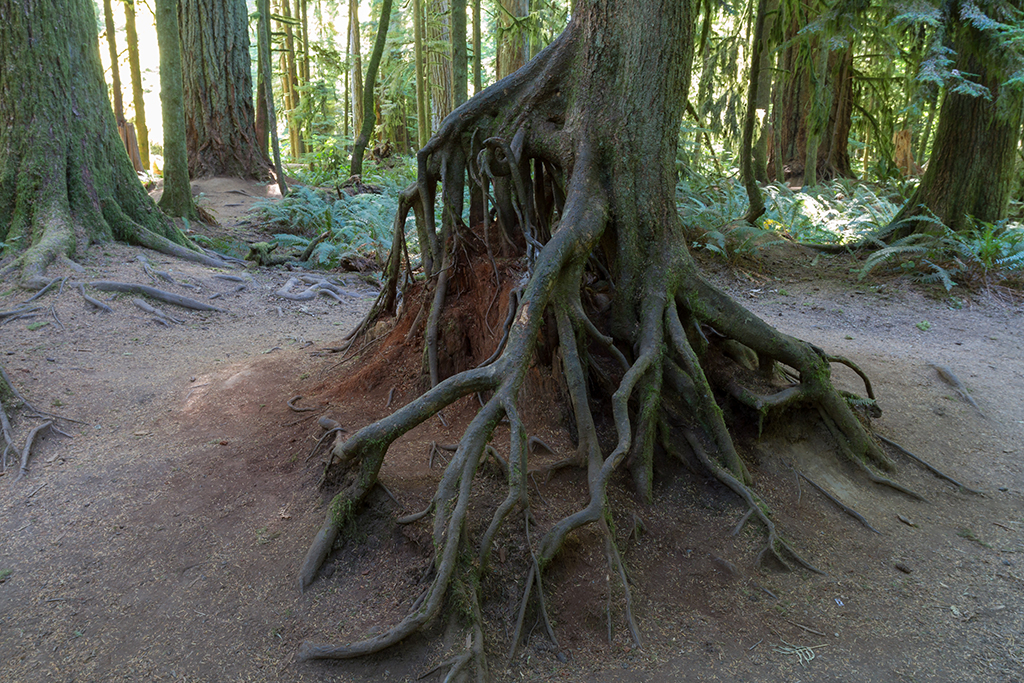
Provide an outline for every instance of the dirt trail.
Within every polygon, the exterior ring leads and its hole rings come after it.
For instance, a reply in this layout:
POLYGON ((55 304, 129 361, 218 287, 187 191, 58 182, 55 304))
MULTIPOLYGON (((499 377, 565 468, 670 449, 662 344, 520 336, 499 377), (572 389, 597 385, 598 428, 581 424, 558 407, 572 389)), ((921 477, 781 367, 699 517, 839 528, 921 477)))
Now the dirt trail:
MULTIPOLYGON (((68 425, 72 438, 47 435, 33 456, 29 476, 14 485, 12 468, 0 477, 0 570, 11 570, 0 584, 0 681, 341 681, 414 680, 443 656, 436 641, 415 639, 387 657, 340 664, 293 662, 300 641, 362 636, 393 623, 418 593, 416 582, 425 561, 415 529, 397 529, 389 520, 394 504, 381 497, 380 512, 367 511, 311 590, 301 595, 294 577, 324 512, 318 456, 309 460, 317 417, 327 411, 352 430, 380 415, 393 385, 397 402, 410 400, 416 368, 401 368, 325 405, 324 391, 341 372, 338 356, 321 353, 357 321, 373 293, 355 279, 348 284, 357 295, 349 303, 284 301, 273 294, 290 276, 286 271, 249 270, 250 287, 219 299, 229 314, 171 311, 182 325, 160 326, 123 296, 107 296, 113 314, 94 313, 73 290, 44 299, 58 314, 0 326, 0 363, 35 406, 82 421, 68 425)), ((631 681, 902 681, 1024 681, 1024 350, 1022 310, 983 298, 957 310, 897 282, 858 284, 838 259, 824 280, 805 256, 766 265, 773 277, 718 274, 715 279, 749 308, 782 330, 855 360, 870 375, 883 412, 875 428, 984 493, 980 498, 958 491, 899 457, 899 479, 928 497, 926 504, 871 487, 841 466, 813 472, 815 428, 795 426, 763 441, 756 475, 787 534, 829 573, 824 577, 754 570, 761 532, 748 526, 737 538, 729 533, 743 512, 731 495, 697 484, 685 472, 659 488, 654 509, 636 508, 647 532, 624 543, 646 647, 631 651, 613 608, 613 641, 609 645, 603 560, 585 541, 571 545, 548 581, 566 663, 533 640, 510 669, 497 654, 491 664, 500 680, 631 681), (883 534, 874 535, 796 478, 789 464, 823 480, 883 534), (926 363, 947 364, 969 388, 986 418, 957 396, 926 363)), ((425 501, 439 470, 429 466, 425 443, 457 439, 458 413, 451 428, 431 424, 414 432, 389 454, 382 480, 409 511, 425 501)), ((134 249, 110 245, 91 249, 82 261, 87 273, 52 271, 76 280, 117 279, 149 284, 134 249)), ((202 299, 235 285, 212 277, 211 270, 147 254, 152 263, 201 289, 174 291, 202 299)), ((233 214, 234 192, 207 202, 222 218, 224 234, 251 233, 233 214)), ((537 486, 548 503, 573 486, 567 476, 537 486)), ((28 296, 6 286, 0 304, 5 311, 28 296)), ((500 633, 506 610, 489 610, 490 626, 500 633)), ((549 426, 556 449, 568 440, 555 423, 549 426)), ((859 380, 842 370, 843 382, 860 392, 859 380)))

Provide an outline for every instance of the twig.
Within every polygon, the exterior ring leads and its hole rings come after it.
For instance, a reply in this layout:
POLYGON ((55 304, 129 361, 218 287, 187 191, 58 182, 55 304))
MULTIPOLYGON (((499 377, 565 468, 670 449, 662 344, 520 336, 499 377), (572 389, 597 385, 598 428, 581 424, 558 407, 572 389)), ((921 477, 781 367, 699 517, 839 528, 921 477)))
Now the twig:
POLYGON ((823 637, 825 637, 825 634, 819 631, 809 627, 801 624, 790 619, 786 618, 785 620, 791 624, 798 627, 803 630, 816 635, 823 637))
POLYGON ((26 498, 27 499, 32 497, 48 484, 48 482, 44 482, 41 484, 30 493, 28 495, 26 498))

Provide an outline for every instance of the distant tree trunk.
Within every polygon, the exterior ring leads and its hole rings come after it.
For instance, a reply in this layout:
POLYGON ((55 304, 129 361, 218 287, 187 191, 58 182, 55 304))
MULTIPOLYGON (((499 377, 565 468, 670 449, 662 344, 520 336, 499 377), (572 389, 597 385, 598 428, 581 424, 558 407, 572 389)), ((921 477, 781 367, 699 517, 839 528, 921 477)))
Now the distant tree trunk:
POLYGON ((117 240, 169 250, 173 242, 188 244, 183 235, 159 212, 139 181, 119 137, 100 62, 95 6, 91 0, 42 0, 28 4, 0 0, 0 94, 0 208, 0 240, 5 258, 15 253, 14 267, 21 267, 21 286, 38 289, 48 283, 44 271, 59 255, 70 255, 94 242, 117 240))
POLYGON ((265 88, 265 106, 267 125, 270 135, 270 145, 273 155, 274 170, 281 196, 285 196, 289 193, 282 169, 272 86, 270 18, 270 0, 256 0, 258 16, 257 31, 260 76, 265 88))
MULTIPOLYGON (((771 173, 778 159, 784 168, 784 177, 775 180, 804 179, 808 145, 817 141, 815 179, 827 180, 839 177, 853 177, 848 151, 848 139, 852 121, 853 85, 852 52, 849 48, 823 55, 824 46, 807 47, 799 45, 799 38, 780 54, 778 86, 772 113, 772 125, 779 144, 772 146, 768 165, 771 173), (827 100, 828 106, 823 108, 821 99, 827 100), (816 109, 815 95, 820 98, 816 109), (815 79, 820 79, 816 88, 815 79)), ((794 25, 787 34, 787 40, 792 40, 798 30, 794 25)))
POLYGON ((362 97, 363 89, 363 80, 361 58, 361 35, 358 14, 358 0, 350 0, 350 40, 352 64, 352 81, 351 85, 353 96, 353 136, 357 136, 362 127, 363 105, 362 97))
POLYGON ((146 121, 144 100, 135 17, 135 11, 133 0, 124 0, 126 23, 126 36, 133 95, 134 120, 141 163, 146 172, 150 170, 148 127, 146 121))
POLYGON ((451 0, 451 51, 453 94, 453 108, 458 106, 467 100, 468 96, 467 30, 466 21, 466 0, 451 0))
POLYGON ((261 151, 256 135, 252 87, 250 47, 246 4, 241 0, 179 0, 179 24, 181 35, 186 131, 189 170, 192 177, 219 176, 265 179, 269 176, 270 162, 261 151))
POLYGON ((1022 125, 1022 101, 1020 93, 1003 95, 1010 98, 1003 113, 997 105, 1004 76, 991 68, 984 59, 969 51, 969 45, 958 45, 957 69, 962 73, 977 74, 978 82, 989 89, 993 98, 974 97, 947 91, 942 102, 936 135, 926 171, 917 189, 892 222, 896 228, 892 235, 896 239, 915 232, 941 234, 944 228, 930 220, 914 220, 914 216, 927 216, 930 211, 949 228, 958 232, 973 227, 968 215, 978 220, 993 223, 1006 217, 1015 182, 1016 153, 1022 125))
POLYGON ((425 22, 428 45, 427 61, 429 74, 430 92, 430 101, 432 112, 432 126, 435 130, 452 110, 452 68, 450 47, 451 39, 449 10, 450 4, 449 0, 428 0, 425 22))
POLYGON ((756 105, 755 109, 759 117, 757 124, 758 133, 752 149, 752 162, 754 178, 760 183, 765 184, 769 182, 767 167, 768 147, 772 132, 768 111, 771 105, 772 69, 775 59, 772 49, 771 37, 778 9, 778 0, 769 0, 766 10, 765 23, 761 42, 759 66, 759 76, 756 105))
POLYGON ((426 73, 425 52, 423 48, 424 36, 422 0, 414 0, 414 52, 416 76, 417 118, 417 134, 418 150, 426 145, 430 135, 429 104, 428 91, 426 81, 426 73))
POLYGON ((163 192, 159 204, 161 209, 169 215, 195 220, 199 219, 198 210, 194 202, 191 189, 186 140, 186 127, 184 111, 184 90, 179 30, 177 16, 178 0, 156 0, 156 25, 160 50, 160 91, 164 142, 163 192))
POLYGON ((364 108, 362 129, 354 144, 350 170, 352 176, 362 175, 363 154, 372 134, 374 126, 374 89, 377 72, 385 46, 391 13, 392 0, 383 0, 377 35, 367 71, 363 95, 364 108))
MULTIPOLYGON (((267 93, 266 83, 262 67, 260 66, 257 72, 257 81, 255 115, 255 133, 260 152, 269 157, 269 139, 267 93)), ((257 62, 262 66, 264 46, 262 40, 258 40, 257 62)))
MULTIPOLYGON (((298 159, 304 152, 300 120, 301 96, 298 88, 299 80, 293 27, 291 21, 282 21, 281 25, 284 35, 284 50, 282 56, 284 70, 283 85, 286 95, 285 100, 287 110, 286 114, 289 132, 291 159, 298 159)), ((281 0, 280 7, 282 16, 287 20, 292 19, 291 0, 281 0)))
POLYGON ((499 0, 502 9, 498 9, 498 40, 496 62, 496 78, 500 80, 513 73, 523 66, 529 59, 529 47, 526 38, 510 17, 525 17, 529 12, 529 0, 499 0))
POLYGON ((482 33, 481 8, 481 0, 473 0, 473 73, 474 95, 482 91, 482 33))
POLYGON ((755 24, 751 41, 751 51, 747 100, 747 110, 743 123, 740 158, 741 177, 749 200, 749 208, 744 218, 746 222, 753 223, 765 213, 765 207, 755 176, 753 165, 753 137, 757 114, 757 106, 761 81, 762 53, 768 0, 759 0, 757 6, 755 24))
POLYGON ((116 44, 116 34, 112 12, 111 0, 103 0, 103 5, 108 48, 111 64, 112 90, 113 107, 115 118, 119 125, 125 121, 124 116, 121 83, 119 73, 119 56, 116 44))

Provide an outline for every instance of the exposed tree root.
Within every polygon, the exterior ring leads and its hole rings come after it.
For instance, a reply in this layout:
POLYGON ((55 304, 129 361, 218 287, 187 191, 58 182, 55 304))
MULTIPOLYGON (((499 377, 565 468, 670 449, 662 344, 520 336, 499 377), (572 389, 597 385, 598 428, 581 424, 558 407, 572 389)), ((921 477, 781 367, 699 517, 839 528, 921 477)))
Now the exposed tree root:
MULTIPOLYGON (((674 202, 674 127, 664 145, 664 165, 646 163, 659 134, 644 135, 648 101, 638 110, 621 111, 629 97, 604 96, 607 80, 571 79, 572 65, 587 57, 577 17, 566 32, 525 68, 455 110, 418 156, 418 181, 401 194, 383 288, 368 317, 348 338, 347 349, 382 315, 415 315, 407 338, 422 336, 430 388, 421 396, 335 445, 321 480, 341 487, 300 568, 299 587, 309 588, 344 525, 375 485, 386 451, 395 440, 463 397, 477 394, 481 407, 465 429, 426 510, 399 519, 402 524, 431 520, 434 555, 430 583, 406 615, 387 632, 351 644, 302 644, 299 659, 342 659, 380 652, 439 617, 447 601, 459 604, 467 637, 467 649, 445 662, 450 680, 486 677, 479 587, 497 534, 515 518, 529 557, 522 569, 526 579, 508 652, 515 656, 531 606, 557 649, 542 582, 547 567, 557 558, 570 534, 590 524, 603 535, 609 574, 621 583, 625 619, 634 643, 641 643, 625 563, 612 532, 616 512, 607 491, 618 473, 628 473, 642 499, 651 500, 656 476, 655 451, 666 453, 734 491, 767 535, 761 559, 823 573, 789 544, 776 527, 733 435, 743 424, 783 419, 794 409, 819 414, 834 438, 836 451, 863 471, 866 479, 913 496, 918 495, 877 471, 894 467, 851 404, 874 404, 871 383, 857 365, 773 329, 704 280, 687 252, 674 202), (577 445, 574 463, 584 471, 588 502, 543 529, 533 530, 528 487, 530 439, 519 407, 528 372, 542 354, 558 377, 577 445), (500 291, 508 292, 509 308, 495 349, 480 363, 444 378, 440 352, 447 334, 444 318, 474 262, 491 265, 496 288, 484 318, 488 318, 500 291), (474 534, 467 524, 476 473, 488 453, 503 463, 490 443, 503 420, 508 424, 507 494, 474 534), (414 211, 426 280, 417 312, 409 299, 414 280, 405 246, 406 218, 414 211), (864 380, 868 399, 843 395, 831 384, 830 363, 846 364, 864 380), (755 368, 734 363, 721 350, 722 339, 746 348, 756 357, 755 368), (469 214, 474 225, 464 223, 463 193, 471 180, 469 214), (437 199, 443 203, 441 226, 434 225, 437 199), (572 109, 570 104, 586 100, 586 109, 572 109), (784 384, 780 368, 795 380, 784 384)), ((622 50, 644 62, 635 78, 616 76, 618 85, 672 76, 670 39, 659 49, 622 50)), ((646 3, 620 3, 620 13, 650 11, 646 3)), ((600 11, 580 8, 578 14, 600 23, 600 11)), ((644 38, 658 27, 644 22, 644 38)))
POLYGON ((163 302, 193 310, 202 311, 227 312, 226 309, 221 308, 186 297, 145 285, 107 281, 89 282, 90 287, 103 291, 145 295, 163 302))

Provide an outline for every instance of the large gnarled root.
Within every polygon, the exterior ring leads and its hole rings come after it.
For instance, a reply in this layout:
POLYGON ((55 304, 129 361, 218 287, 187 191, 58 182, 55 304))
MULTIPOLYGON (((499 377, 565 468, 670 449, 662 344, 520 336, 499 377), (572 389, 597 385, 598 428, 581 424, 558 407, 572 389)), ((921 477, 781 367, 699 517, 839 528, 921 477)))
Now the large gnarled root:
MULTIPOLYGON (((577 54, 576 32, 569 30, 525 69, 456 110, 418 157, 418 182, 401 194, 386 282, 370 316, 391 313, 413 273, 404 246, 406 215, 414 210, 428 289, 409 335, 422 333, 432 388, 417 399, 335 447, 332 459, 350 480, 336 497, 300 573, 300 587, 309 587, 341 528, 374 484, 389 445, 400 436, 465 395, 492 391, 464 432, 426 511, 399 521, 431 520, 434 552, 432 581, 404 618, 389 631, 361 642, 339 645, 302 644, 301 659, 346 658, 380 651, 422 628, 441 613, 448 596, 461 605, 468 637, 466 650, 443 663, 451 679, 486 675, 479 586, 495 537, 510 520, 520 520, 528 554, 524 591, 509 649, 512 657, 520 644, 525 616, 532 605, 556 648, 544 588, 544 573, 574 531, 593 524, 604 540, 610 575, 621 581, 625 620, 635 644, 642 636, 633 616, 627 570, 613 534, 615 514, 608 489, 618 472, 628 469, 642 497, 652 496, 656 448, 680 458, 734 491, 764 528, 767 538, 762 557, 820 572, 782 537, 733 438, 724 402, 736 399, 729 411, 778 419, 794 408, 818 410, 835 439, 837 452, 862 468, 868 479, 913 494, 878 472, 893 465, 830 378, 830 362, 848 363, 770 327, 700 278, 685 247, 673 202, 643 202, 619 192, 618 183, 664 182, 666 173, 645 175, 603 140, 610 137, 608 120, 583 121, 590 109, 573 120, 565 110, 572 87, 564 78, 577 54), (554 325, 555 353, 577 436, 576 460, 586 471, 587 503, 539 532, 531 528, 527 431, 519 411, 520 392, 545 323, 554 325), (514 254, 525 283, 514 283, 509 312, 495 352, 476 368, 442 379, 437 353, 449 282, 456 277, 472 247, 489 259, 499 287, 498 253, 514 254), (502 419, 509 422, 507 491, 477 539, 466 528, 475 476, 502 419), (757 355, 757 368, 722 380, 708 336, 735 341, 757 355), (475 181, 470 195, 482 240, 463 224, 463 198, 467 176, 475 181), (600 280, 610 295, 610 310, 584 303, 581 291, 600 280), (439 181, 444 204, 440 229, 433 220, 439 181), (781 384, 776 366, 786 367, 797 381, 781 384), (499 223, 491 225, 489 208, 492 203, 499 223), (602 443, 601 434, 614 434, 614 443, 602 443), (615 178, 616 168, 636 176, 615 178), (610 423, 600 409, 611 405, 610 423)), ((642 144, 629 149, 635 159, 644 158, 642 144)))

